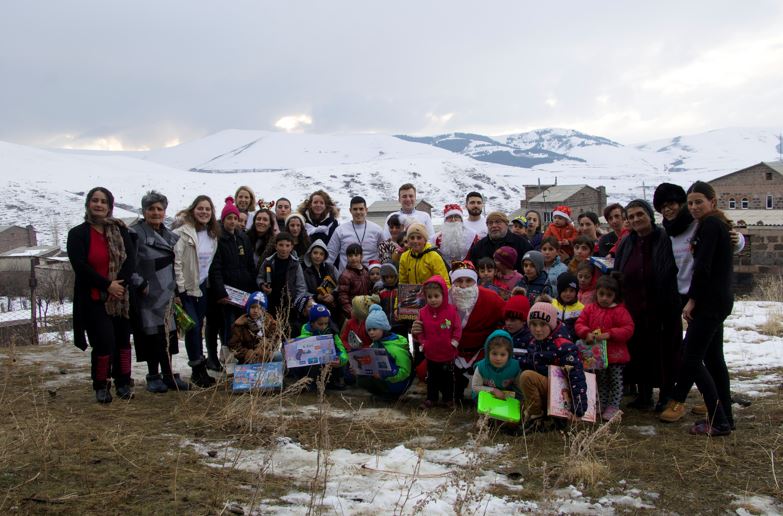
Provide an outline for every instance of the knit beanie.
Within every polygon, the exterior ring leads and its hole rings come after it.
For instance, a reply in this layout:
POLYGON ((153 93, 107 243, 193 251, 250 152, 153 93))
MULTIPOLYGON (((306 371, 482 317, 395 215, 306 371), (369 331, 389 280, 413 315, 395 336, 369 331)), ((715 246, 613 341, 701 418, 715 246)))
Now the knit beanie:
POLYGON ((528 317, 528 325, 532 321, 536 320, 543 321, 550 327, 550 330, 554 331, 558 324, 558 313, 556 308, 552 304, 543 302, 536 302, 531 308, 528 317))
POLYGON ((372 304, 380 304, 380 297, 376 295, 361 295, 359 296, 354 296, 351 302, 353 312, 358 320, 365 320, 369 312, 369 309, 372 304))
POLYGON ((309 315, 308 319, 310 323, 314 322, 318 319, 324 317, 331 317, 331 314, 327 307, 321 304, 314 304, 309 311, 309 315))
POLYGON ((494 252, 493 259, 509 269, 514 269, 516 265, 517 261, 518 255, 517 251, 513 248, 509 246, 502 246, 494 252))
POLYGON ((529 261, 533 264, 538 274, 542 272, 544 268, 544 263, 545 263, 543 255, 540 251, 527 251, 523 257, 522 262, 529 261))
POLYGON ((530 308, 530 303, 528 297, 524 295, 512 295, 506 302, 504 308, 504 319, 510 319, 508 318, 518 319, 523 321, 527 321, 530 308))
POLYGON ((486 218, 486 222, 490 222, 494 220, 498 220, 507 224, 509 223, 509 218, 505 213, 498 211, 494 211, 489 213, 486 218))
POLYGON ((398 272, 396 268, 393 263, 385 263, 381 265, 381 276, 387 276, 391 275, 398 276, 398 272))
POLYGON ((233 197, 229 196, 224 199, 226 204, 223 209, 221 213, 221 220, 225 220, 225 219, 229 214, 233 214, 239 217, 239 209, 235 206, 233 197))
POLYGON ((365 322, 365 327, 367 330, 376 329, 380 329, 384 331, 389 331, 391 328, 387 317, 382 308, 377 304, 370 305, 370 309, 365 322))
POLYGON ((570 222, 572 221, 571 216, 572 211, 570 207, 564 205, 560 205, 555 207, 552 213, 553 217, 558 216, 564 217, 566 219, 570 222))
POLYGON ((558 276, 557 281, 557 289, 558 295, 566 289, 569 288, 575 289, 578 294, 579 286, 577 278, 573 273, 569 272, 563 272, 558 276))
POLYGON ((416 222, 408 226, 406 233, 409 237, 414 234, 420 235, 425 241, 429 239, 429 236, 426 228, 422 223, 416 222))
POLYGON ((651 205, 646 200, 640 199, 636 199, 629 202, 626 207, 626 210, 636 207, 644 209, 648 215, 650 219, 653 226, 655 226, 655 222, 654 211, 651 205))
POLYGON ((685 204, 687 201, 687 196, 684 189, 678 185, 670 183, 661 183, 656 189, 653 196, 653 205, 656 211, 661 212, 664 204, 668 202, 675 202, 681 205, 685 204))
POLYGON ((247 314, 249 314, 251 305, 258 304, 266 311, 268 307, 268 302, 267 297, 262 291, 257 291, 250 294, 245 304, 245 309, 247 314))

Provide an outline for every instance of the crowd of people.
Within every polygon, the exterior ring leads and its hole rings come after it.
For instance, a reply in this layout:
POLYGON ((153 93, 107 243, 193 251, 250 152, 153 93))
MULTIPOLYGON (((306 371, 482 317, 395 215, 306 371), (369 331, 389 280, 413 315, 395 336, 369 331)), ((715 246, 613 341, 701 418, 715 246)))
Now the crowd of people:
MULTIPOLYGON (((642 199, 606 206, 604 233, 597 213, 573 214, 569 206, 557 206, 544 217, 534 209, 512 219, 502 211, 485 212, 483 195, 470 191, 463 202, 444 206, 442 227, 436 233, 429 214, 415 209, 417 190, 411 183, 398 188, 400 209, 387 217, 383 227, 367 219, 367 203, 360 195, 349 200, 350 219, 341 223, 339 209, 327 191, 313 191, 296 209, 289 199, 258 200, 252 188, 242 185, 226 201, 219 215, 211 198, 200 194, 166 226, 168 201, 164 194, 151 190, 141 199, 142 217, 129 226, 113 217, 114 197, 108 189, 96 186, 85 197, 85 222, 69 230, 67 248, 76 277, 73 304, 74 343, 83 350, 91 346, 91 376, 97 402, 112 402, 111 380, 120 399, 133 398, 131 334, 137 361, 147 363, 146 390, 155 393, 210 387, 226 366, 279 360, 282 342, 301 336, 332 335, 335 348, 328 389, 363 388, 382 399, 398 400, 416 380, 427 383, 423 411, 439 405, 450 408, 486 390, 498 399, 521 398, 525 431, 545 431, 563 424, 546 413, 550 365, 562 368, 568 381, 572 420, 583 416, 588 407, 583 347, 605 342, 606 365, 596 370, 599 417, 608 421, 626 409, 655 411, 662 421, 673 422, 684 418, 686 397, 695 383, 704 400, 691 409, 703 417, 690 428, 692 434, 723 436, 734 430, 728 372, 723 356, 723 322, 732 310, 732 257, 745 243, 718 206, 712 186, 699 180, 687 189, 665 182, 656 189, 652 205, 642 199), (392 368, 387 374, 359 375, 350 367, 349 352, 367 346, 386 350, 392 368), (189 382, 173 370, 171 356, 178 353, 178 331, 183 334, 190 372, 189 382), (417 285, 418 315, 402 315, 401 286, 417 285), (235 292, 246 293, 244 306, 238 305, 235 292), (624 393, 636 396, 621 408, 624 393), (662 226, 656 223, 655 210, 662 215, 662 226)), ((291 369, 289 375, 317 377, 323 365, 291 369)))

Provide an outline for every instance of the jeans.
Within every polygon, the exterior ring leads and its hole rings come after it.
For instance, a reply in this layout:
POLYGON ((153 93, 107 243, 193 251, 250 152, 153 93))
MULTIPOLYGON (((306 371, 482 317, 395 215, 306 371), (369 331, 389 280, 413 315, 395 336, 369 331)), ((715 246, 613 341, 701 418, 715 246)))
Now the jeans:
POLYGON ((200 284, 201 296, 197 297, 186 294, 181 294, 180 298, 184 309, 188 315, 192 318, 195 323, 194 327, 186 333, 185 338, 186 349, 190 365, 192 366, 204 360, 202 340, 202 329, 207 309, 206 282, 200 284))

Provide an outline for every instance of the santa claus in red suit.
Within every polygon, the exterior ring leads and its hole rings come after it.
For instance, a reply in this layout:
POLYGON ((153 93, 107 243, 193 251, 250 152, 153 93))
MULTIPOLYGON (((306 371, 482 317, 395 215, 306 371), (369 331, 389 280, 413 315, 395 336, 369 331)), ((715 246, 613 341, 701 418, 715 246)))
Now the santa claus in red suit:
MULTIPOLYGON (((460 339, 458 348, 459 354, 455 362, 455 392, 459 398, 467 386, 473 371, 473 365, 483 358, 484 344, 486 339, 493 331, 502 327, 504 323, 504 311, 505 303, 498 294, 477 284, 478 277, 474 266, 470 261, 452 262, 450 300, 456 308, 462 324, 462 335, 460 339)), ((417 333, 415 327, 412 332, 417 333)), ((414 326, 421 323, 417 321, 414 326)))
POLYGON ((447 204, 444 208, 444 223, 440 231, 432 236, 430 242, 437 248, 448 264, 450 264, 455 261, 460 261, 464 260, 473 244, 479 240, 478 235, 463 224, 463 214, 461 206, 457 204, 447 204))

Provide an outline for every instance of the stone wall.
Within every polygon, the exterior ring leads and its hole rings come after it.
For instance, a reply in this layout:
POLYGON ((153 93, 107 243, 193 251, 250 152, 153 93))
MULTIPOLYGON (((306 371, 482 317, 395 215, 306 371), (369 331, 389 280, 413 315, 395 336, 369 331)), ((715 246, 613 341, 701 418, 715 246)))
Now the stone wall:
POLYGON ((746 228, 737 228, 745 236, 746 245, 742 252, 736 255, 734 259, 735 283, 735 291, 739 294, 750 294, 755 290, 757 281, 764 276, 783 274, 783 226, 751 226, 746 228))

